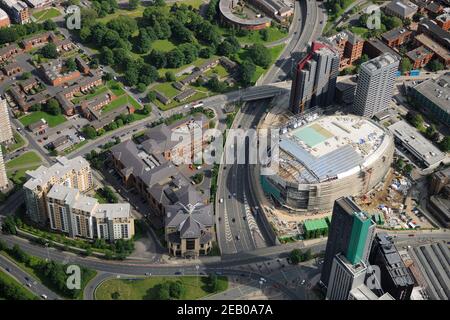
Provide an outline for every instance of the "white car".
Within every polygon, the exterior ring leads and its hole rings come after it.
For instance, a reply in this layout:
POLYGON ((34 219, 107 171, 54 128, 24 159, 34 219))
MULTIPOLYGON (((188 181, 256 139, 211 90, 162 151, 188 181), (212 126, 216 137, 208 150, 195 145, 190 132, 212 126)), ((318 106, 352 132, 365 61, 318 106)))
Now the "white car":
POLYGON ((44 299, 48 299, 47 295, 43 294, 40 296, 44 299))
POLYGON ((223 201, 223 198, 220 198, 219 202, 222 203, 223 203, 224 199, 223 201))
POLYGON ((301 283, 301 285, 304 285, 306 281, 307 280, 302 280, 301 283))

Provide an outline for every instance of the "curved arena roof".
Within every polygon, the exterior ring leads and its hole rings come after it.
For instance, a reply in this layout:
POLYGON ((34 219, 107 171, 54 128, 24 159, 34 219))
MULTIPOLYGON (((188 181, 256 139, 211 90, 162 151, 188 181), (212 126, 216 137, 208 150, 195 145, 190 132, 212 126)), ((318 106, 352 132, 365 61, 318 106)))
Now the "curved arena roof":
POLYGON ((340 179, 355 174, 369 166, 383 155, 392 141, 392 135, 385 129, 369 119, 350 115, 336 115, 322 117, 288 132, 282 135, 280 141, 280 175, 283 179, 302 184, 318 183, 334 179, 340 179))
POLYGON ((237 16, 232 13, 231 9, 232 1, 230 0, 220 0, 219 5, 219 9, 222 15, 230 21, 237 24, 245 26, 249 26, 266 24, 271 22, 271 19, 266 17, 259 18, 253 19, 244 19, 237 16))

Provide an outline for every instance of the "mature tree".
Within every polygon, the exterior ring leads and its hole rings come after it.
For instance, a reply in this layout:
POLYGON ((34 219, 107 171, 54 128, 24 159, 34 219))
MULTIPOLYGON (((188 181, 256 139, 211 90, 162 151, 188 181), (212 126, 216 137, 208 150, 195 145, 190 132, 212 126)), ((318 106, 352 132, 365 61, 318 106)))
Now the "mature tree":
POLYGON ((218 48, 218 53, 223 56, 227 56, 228 57, 234 53, 233 46, 229 42, 224 40, 220 45, 218 48))
POLYGON ((152 42, 152 38, 149 34, 145 28, 141 28, 139 32, 139 34, 136 39, 136 51, 139 53, 147 53, 151 48, 152 42))
POLYGON ((259 33, 261 37, 262 40, 264 41, 268 41, 269 37, 269 33, 267 29, 263 29, 259 31, 259 33))
POLYGON ((254 63, 249 60, 245 60, 240 64, 239 69, 239 79, 241 84, 245 86, 246 86, 250 85, 253 77, 256 71, 256 67, 254 63))
POLYGON ((77 65, 74 59, 75 58, 68 58, 65 62, 65 66, 68 71, 75 71, 77 69, 77 65))
POLYGON ((289 254, 289 256, 291 263, 296 265, 297 264, 302 261, 302 252, 298 249, 293 249, 289 254))
POLYGON ((199 52, 199 57, 207 59, 211 57, 212 53, 210 47, 203 47, 205 48, 201 48, 199 52))
POLYGON ((137 87, 135 88, 141 93, 142 93, 146 91, 147 87, 148 86, 143 83, 138 83, 137 87))
POLYGON ((49 19, 44 21, 43 26, 45 30, 50 31, 55 30, 57 27, 56 23, 53 21, 49 19))
POLYGON ((46 58, 50 59, 54 59, 58 57, 58 53, 56 45, 53 43, 49 43, 42 47, 40 51, 42 55, 46 58))
POLYGON ((114 56, 113 51, 109 48, 105 46, 101 48, 99 56, 100 60, 101 63, 107 65, 113 65, 114 63, 114 56))
POLYGON ((167 53, 167 66, 170 68, 177 68, 185 64, 184 61, 184 54, 177 48, 174 49, 167 53))
POLYGON ((114 63, 117 66, 122 69, 126 69, 126 65, 129 59, 129 55, 127 51, 125 49, 121 48, 115 48, 117 49, 113 49, 114 63))
POLYGON ((39 103, 35 103, 37 104, 33 104, 29 110, 34 112, 35 111, 41 111, 42 109, 42 105, 39 103))
POLYGON ((89 126, 87 126, 83 128, 83 132, 84 136, 88 139, 95 139, 97 137, 97 133, 95 129, 91 126, 87 125, 89 126))
POLYGON ((444 65, 437 59, 432 59, 427 65, 427 66, 430 70, 434 72, 439 71, 444 69, 444 65))
POLYGON ((50 114, 53 115, 57 115, 61 114, 61 110, 59 102, 56 99, 52 98, 47 103, 45 107, 45 111, 50 114))
POLYGON ((172 20, 171 22, 171 26, 172 36, 173 40, 177 42, 182 43, 192 42, 194 38, 192 32, 183 25, 180 21, 176 20, 172 20))
POLYGON ((120 293, 116 291, 111 294, 111 298, 114 300, 118 300, 120 297, 120 293))
POLYGON ((11 216, 7 216, 4 220, 2 224, 2 232, 6 234, 10 234, 14 235, 17 234, 16 227, 16 225, 13 217, 11 216))
POLYGON ((409 58, 406 57, 402 59, 401 62, 400 68, 402 73, 404 73, 409 72, 412 68, 413 66, 409 58))
POLYGON ((424 17, 423 14, 422 14, 418 12, 413 15, 413 20, 414 22, 418 22, 424 17))
POLYGON ((178 47, 181 52, 183 53, 184 57, 184 64, 188 64, 193 62, 194 61, 198 58, 198 49, 195 45, 190 43, 185 43, 187 44, 183 44, 178 47))
POLYGON ((167 60, 166 53, 161 51, 156 50, 152 50, 150 54, 146 57, 146 61, 158 69, 165 68, 167 64, 167 60))
POLYGON ((115 31, 119 34, 121 38, 127 39, 129 37, 135 32, 138 30, 136 19, 133 18, 128 16, 120 16, 110 21, 109 21, 106 26, 110 29, 114 30, 115 31))
POLYGON ((156 99, 156 95, 155 91, 149 91, 147 94, 147 99, 151 102, 155 101, 156 99))
POLYGON ((436 131, 436 129, 435 125, 432 124, 426 128, 425 135, 428 137, 426 138, 432 139, 433 136, 436 131))
POLYGON ((439 148, 440 147, 442 151, 447 152, 449 152, 450 150, 450 136, 445 136, 439 144, 439 148))
POLYGON ((186 291, 186 289, 182 282, 180 281, 174 281, 176 282, 171 282, 170 285, 169 289, 170 297, 177 299, 181 299, 184 295, 186 291))
POLYGON ((145 85, 149 85, 158 79, 159 75, 158 71, 155 67, 148 64, 144 64, 140 67, 139 72, 139 81, 145 84, 145 85))
POLYGON ((136 67, 132 67, 134 68, 127 68, 127 69, 124 74, 124 76, 125 84, 129 86, 134 86, 138 83, 139 79, 139 75, 138 71, 136 67))
POLYGON ((206 19, 213 21, 218 11, 219 0, 210 0, 207 8, 205 14, 206 19))
POLYGON ((155 299, 158 300, 169 300, 170 298, 170 289, 168 284, 164 283, 163 284, 159 284, 154 287, 155 295, 155 299))
POLYGON ((260 66, 264 68, 266 68, 270 65, 271 61, 271 57, 270 52, 264 45, 260 44, 255 44, 249 48, 249 56, 253 61, 255 64, 260 66))

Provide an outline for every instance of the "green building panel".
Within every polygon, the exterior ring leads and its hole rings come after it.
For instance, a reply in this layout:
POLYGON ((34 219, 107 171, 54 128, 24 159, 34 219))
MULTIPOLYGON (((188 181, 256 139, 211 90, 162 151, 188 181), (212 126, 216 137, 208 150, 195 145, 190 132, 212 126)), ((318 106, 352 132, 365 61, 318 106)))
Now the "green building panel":
POLYGON ((264 192, 273 196, 280 202, 282 202, 282 198, 281 193, 278 189, 271 184, 264 175, 261 175, 260 178, 262 187, 264 192))
POLYGON ((354 213, 353 225, 349 244, 347 251, 346 257, 352 264, 356 264, 362 260, 367 237, 369 229, 371 225, 371 219, 366 218, 365 214, 362 212, 358 213, 354 213))

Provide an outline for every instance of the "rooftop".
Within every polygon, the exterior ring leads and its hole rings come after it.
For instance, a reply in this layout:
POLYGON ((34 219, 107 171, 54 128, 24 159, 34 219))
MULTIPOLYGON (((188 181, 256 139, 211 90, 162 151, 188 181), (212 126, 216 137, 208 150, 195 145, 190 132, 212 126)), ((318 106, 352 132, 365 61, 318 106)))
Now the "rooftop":
POLYGON ((414 13, 418 10, 418 6, 409 1, 405 0, 392 0, 386 7, 391 10, 402 16, 407 16, 413 13, 414 13))
POLYGON ((415 155, 420 157, 422 161, 423 161, 429 166, 435 165, 445 159, 446 155, 442 152, 413 127, 403 120, 402 120, 395 123, 387 128, 395 135, 397 139, 401 140, 403 144, 407 145, 410 149, 414 150, 415 155))
POLYGON ((286 178, 303 183, 312 183, 324 181, 333 178, 341 178, 359 171, 362 166, 367 166, 377 159, 391 141, 385 129, 368 119, 351 115, 339 116, 335 115, 322 117, 301 126, 282 135, 280 143, 280 165, 282 169, 288 167, 295 167, 295 172, 291 171, 286 178))
POLYGON ((450 72, 448 72, 435 79, 429 79, 418 84, 413 88, 418 92, 424 96, 442 109, 445 113, 450 113, 450 72))
POLYGON ((426 290, 431 300, 450 300, 450 294, 449 267, 450 259, 450 249, 443 243, 439 242, 437 243, 423 245, 416 247, 409 251, 410 254, 421 273, 427 285, 426 290))
POLYGON ((365 43, 371 44, 370 45, 375 48, 380 52, 384 52, 389 53, 393 56, 397 57, 397 59, 400 59, 400 55, 393 50, 393 49, 388 46, 378 38, 374 38, 374 39, 369 40, 365 43))
POLYGON ((391 41, 397 39, 403 35, 412 33, 413 32, 403 27, 399 27, 388 31, 384 33, 381 35, 383 39, 384 39, 387 41, 391 41))
POLYGON ((231 9, 232 1, 230 0, 220 0, 219 3, 219 9, 222 15, 226 17, 228 20, 232 21, 241 25, 249 25, 247 26, 256 25, 269 24, 271 21, 271 19, 267 17, 258 18, 252 19, 245 19, 241 18, 234 14, 233 13, 231 9))
POLYGON ((417 60, 421 60, 433 53, 425 47, 424 46, 420 46, 408 52, 406 55, 413 61, 417 60))
POLYGON ((380 252, 385 260, 387 269, 392 279, 396 285, 401 286, 405 286, 409 285, 414 284, 414 280, 410 272, 406 267, 391 238, 387 233, 382 232, 376 234, 375 240, 379 247, 380 252))
POLYGON ((89 167, 89 163, 82 157, 80 156, 72 159, 68 159, 64 157, 56 157, 56 163, 49 167, 41 166, 35 170, 27 171, 28 181, 24 185, 25 188, 34 189, 38 186, 46 184, 54 177, 60 177, 73 170, 77 171, 85 167, 89 167))
POLYGON ((434 52, 445 60, 448 61, 450 60, 450 51, 426 35, 424 34, 418 34, 420 35, 416 35, 415 40, 416 40, 434 52))
POLYGON ((362 64, 361 65, 361 69, 365 69, 370 72, 374 72, 374 71, 382 69, 391 65, 398 61, 397 57, 393 55, 388 52, 385 52, 385 53, 362 64))

